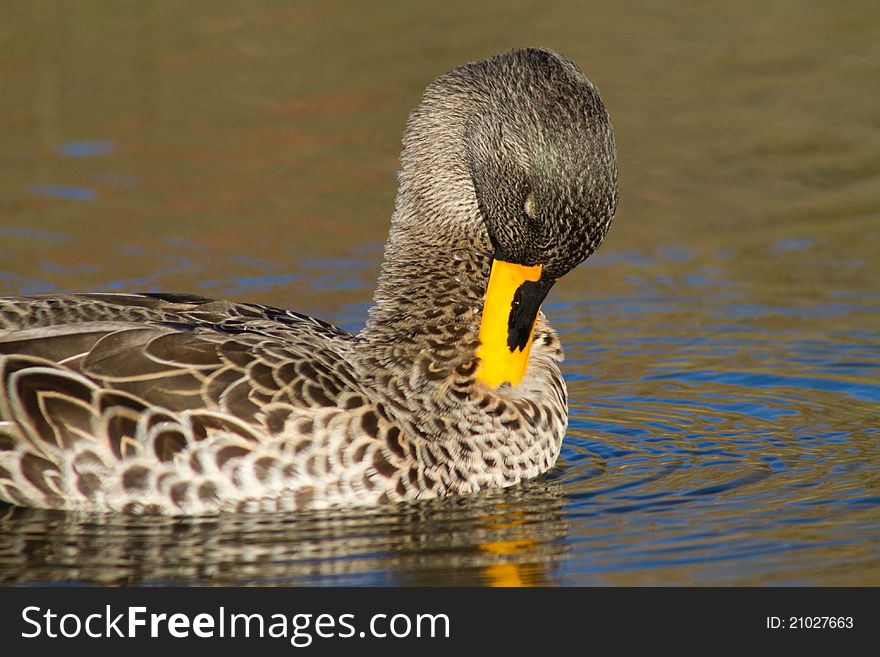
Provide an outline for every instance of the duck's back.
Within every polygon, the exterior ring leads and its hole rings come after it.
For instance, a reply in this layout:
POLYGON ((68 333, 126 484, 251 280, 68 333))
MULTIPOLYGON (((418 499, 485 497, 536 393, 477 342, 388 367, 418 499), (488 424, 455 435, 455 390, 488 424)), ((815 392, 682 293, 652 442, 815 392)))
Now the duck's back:
POLYGON ((161 294, 130 295, 95 294, 89 295, 32 297, 0 300, 0 498, 23 504, 52 507, 121 508, 176 506, 175 511, 201 512, 232 501, 275 500, 264 504, 298 508, 314 500, 317 484, 345 486, 326 477, 330 459, 344 459, 352 433, 335 429, 333 424, 372 423, 376 408, 363 392, 344 354, 353 336, 326 323, 299 314, 258 305, 223 302, 197 297, 161 294), (299 478, 302 486, 289 485, 299 478))

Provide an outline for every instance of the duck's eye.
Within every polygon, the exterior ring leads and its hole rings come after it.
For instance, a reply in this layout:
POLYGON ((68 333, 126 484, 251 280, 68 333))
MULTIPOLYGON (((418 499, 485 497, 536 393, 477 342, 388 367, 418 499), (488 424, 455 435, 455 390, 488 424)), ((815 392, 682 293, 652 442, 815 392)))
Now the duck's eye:
POLYGON ((530 191, 526 197, 524 203, 524 212, 530 220, 535 220, 537 217, 537 207, 535 198, 534 193, 530 191))

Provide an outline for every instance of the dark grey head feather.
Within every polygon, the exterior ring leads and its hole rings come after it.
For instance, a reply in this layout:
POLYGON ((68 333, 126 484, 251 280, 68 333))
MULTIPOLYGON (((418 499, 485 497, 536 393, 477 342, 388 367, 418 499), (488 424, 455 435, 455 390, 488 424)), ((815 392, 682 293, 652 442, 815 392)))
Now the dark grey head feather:
POLYGON ((464 96, 470 102, 466 122, 466 162, 482 216, 500 258, 526 265, 543 264, 546 277, 558 278, 590 255, 604 238, 616 207, 617 195, 616 149, 609 118, 596 88, 574 64, 551 51, 524 48, 455 69, 435 83, 427 95, 464 96))

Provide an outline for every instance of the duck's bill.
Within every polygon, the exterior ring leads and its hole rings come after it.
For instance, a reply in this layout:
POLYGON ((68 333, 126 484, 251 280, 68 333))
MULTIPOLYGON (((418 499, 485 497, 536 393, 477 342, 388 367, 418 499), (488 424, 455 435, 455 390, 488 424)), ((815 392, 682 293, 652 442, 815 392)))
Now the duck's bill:
POLYGON ((544 299, 554 283, 553 279, 541 279, 542 265, 525 266, 493 259, 483 310, 477 355, 480 361, 476 376, 483 383, 494 388, 506 383, 517 385, 521 382, 527 367, 537 314, 544 299))

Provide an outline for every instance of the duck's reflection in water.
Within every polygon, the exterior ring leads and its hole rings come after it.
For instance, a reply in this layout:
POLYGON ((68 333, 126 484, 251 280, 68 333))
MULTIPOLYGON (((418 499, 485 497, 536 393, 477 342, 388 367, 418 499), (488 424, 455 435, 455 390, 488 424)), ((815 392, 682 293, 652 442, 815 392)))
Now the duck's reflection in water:
POLYGON ((407 585, 480 585, 515 586, 546 585, 558 582, 558 566, 564 557, 567 530, 560 482, 551 478, 471 497, 375 508, 317 511, 294 514, 244 514, 185 518, 139 517, 108 514, 86 514, 4 507, 0 519, 0 583, 74 582, 109 585, 407 585))

